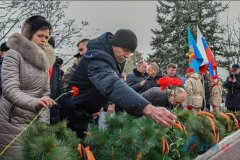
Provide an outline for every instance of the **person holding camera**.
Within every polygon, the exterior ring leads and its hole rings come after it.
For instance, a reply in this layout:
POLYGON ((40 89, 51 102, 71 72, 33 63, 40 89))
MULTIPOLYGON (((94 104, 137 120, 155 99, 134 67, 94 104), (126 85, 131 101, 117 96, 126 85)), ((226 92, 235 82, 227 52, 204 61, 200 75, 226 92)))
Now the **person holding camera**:
POLYGON ((238 64, 233 64, 230 72, 230 76, 228 77, 227 78, 223 86, 224 87, 227 89, 227 93, 226 98, 225 107, 227 107, 227 109, 232 111, 236 111, 240 110, 240 77, 239 72, 240 74, 240 68, 238 64))

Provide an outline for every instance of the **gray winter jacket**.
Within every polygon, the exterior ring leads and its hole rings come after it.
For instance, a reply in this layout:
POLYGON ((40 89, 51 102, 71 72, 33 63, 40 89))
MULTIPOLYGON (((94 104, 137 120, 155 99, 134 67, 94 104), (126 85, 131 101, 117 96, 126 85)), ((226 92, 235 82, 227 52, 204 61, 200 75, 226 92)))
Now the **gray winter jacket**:
MULTIPOLYGON (((10 48, 5 57, 2 68, 2 81, 3 95, 0 101, 0 151, 2 151, 22 130, 25 127, 29 124, 38 113, 36 109, 39 99, 44 96, 49 96, 50 92, 49 88, 48 75, 48 70, 55 60, 55 56, 52 48, 47 47, 45 51, 18 33, 14 33, 8 40, 7 44, 10 48)), ((13 159, 21 155, 20 139, 19 139, 10 146, 0 158, 1 160, 8 159, 13 159)), ((40 120, 45 122, 49 122, 49 110, 45 110, 43 114, 40 116, 40 120)))

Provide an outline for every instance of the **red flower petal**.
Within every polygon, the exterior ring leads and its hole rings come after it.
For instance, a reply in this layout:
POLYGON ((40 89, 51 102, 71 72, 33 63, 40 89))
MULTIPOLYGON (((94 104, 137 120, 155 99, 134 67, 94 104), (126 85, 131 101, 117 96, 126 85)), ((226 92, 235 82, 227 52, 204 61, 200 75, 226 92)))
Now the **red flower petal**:
POLYGON ((189 110, 192 110, 193 107, 190 105, 189 105, 185 107, 189 110))
POLYGON ((172 85, 175 86, 181 86, 182 82, 180 79, 176 78, 173 78, 172 77, 173 81, 172 85))
POLYGON ((79 90, 76 86, 72 86, 71 89, 71 94, 74 98, 75 97, 79 94, 79 90))
POLYGON ((161 85, 160 88, 161 90, 165 90, 167 87, 163 85, 161 85))
POLYGON ((161 86, 166 86, 164 87, 173 86, 181 86, 182 85, 182 81, 181 80, 177 78, 173 78, 166 76, 161 78, 156 82, 161 86))

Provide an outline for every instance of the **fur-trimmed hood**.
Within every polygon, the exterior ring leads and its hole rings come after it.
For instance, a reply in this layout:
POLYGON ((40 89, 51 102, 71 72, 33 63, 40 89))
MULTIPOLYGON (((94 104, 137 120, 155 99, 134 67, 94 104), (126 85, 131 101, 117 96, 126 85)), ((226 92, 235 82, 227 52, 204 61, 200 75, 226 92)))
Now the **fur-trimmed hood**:
POLYGON ((10 36, 7 42, 7 46, 11 49, 13 49, 20 53, 23 58, 24 59, 32 65, 41 70, 45 70, 46 71, 54 64, 55 60, 55 53, 53 49, 50 45, 48 45, 43 49, 38 46, 32 42, 30 41, 22 35, 18 33, 15 33, 11 36, 10 36))

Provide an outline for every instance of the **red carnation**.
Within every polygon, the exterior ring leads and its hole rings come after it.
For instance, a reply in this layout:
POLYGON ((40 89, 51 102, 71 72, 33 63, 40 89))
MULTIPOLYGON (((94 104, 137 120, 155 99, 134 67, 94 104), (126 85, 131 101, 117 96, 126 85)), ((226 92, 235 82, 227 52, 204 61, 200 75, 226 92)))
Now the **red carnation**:
POLYGON ((172 78, 173 84, 172 82, 172 86, 181 86, 182 85, 182 81, 180 79, 176 78, 172 78))
POLYGON ((161 78, 156 82, 160 85, 167 86, 169 86, 171 84, 172 80, 172 78, 166 76, 161 78))
POLYGON ((188 105, 185 107, 189 110, 192 110, 193 108, 193 106, 192 105, 188 105))
POLYGON ((157 81, 157 84, 159 84, 161 88, 161 90, 165 90, 168 86, 170 86, 172 79, 169 77, 166 76, 161 78, 157 81))
POLYGON ((79 94, 79 90, 76 86, 72 86, 71 89, 71 94, 74 98, 75 97, 79 94))
POLYGON ((165 90, 167 87, 162 85, 160 87, 161 90, 165 90))
POLYGON ((173 78, 166 76, 161 78, 156 82, 160 85, 161 89, 161 90, 165 90, 167 87, 172 86, 170 87, 177 86, 181 86, 182 85, 182 81, 181 80, 177 78, 173 78))

